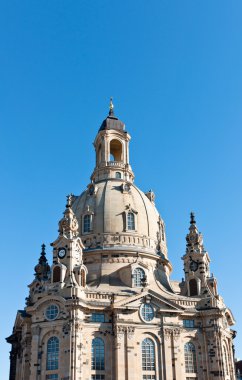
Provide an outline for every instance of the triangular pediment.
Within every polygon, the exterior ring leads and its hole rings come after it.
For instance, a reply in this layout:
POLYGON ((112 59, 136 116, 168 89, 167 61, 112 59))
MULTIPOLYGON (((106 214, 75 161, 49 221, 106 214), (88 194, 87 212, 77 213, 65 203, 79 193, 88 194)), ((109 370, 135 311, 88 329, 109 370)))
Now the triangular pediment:
POLYGON ((142 303, 149 301, 151 303, 155 306, 155 308, 161 312, 182 313, 184 309, 184 308, 177 304, 173 301, 167 299, 161 295, 150 290, 148 290, 139 294, 129 297, 124 300, 116 302, 114 302, 114 308, 121 309, 125 308, 126 310, 128 309, 132 310, 133 309, 138 309, 142 303))

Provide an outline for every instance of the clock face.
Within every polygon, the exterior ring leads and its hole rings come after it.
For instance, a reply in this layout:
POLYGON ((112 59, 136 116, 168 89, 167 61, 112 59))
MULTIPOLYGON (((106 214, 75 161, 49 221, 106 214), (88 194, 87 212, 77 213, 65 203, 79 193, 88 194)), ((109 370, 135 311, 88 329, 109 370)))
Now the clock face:
POLYGON ((198 263, 194 261, 191 261, 190 266, 190 270, 194 272, 198 269, 198 263))
POLYGON ((62 259, 63 258, 65 257, 66 253, 66 252, 65 248, 60 248, 58 252, 58 257, 62 259))

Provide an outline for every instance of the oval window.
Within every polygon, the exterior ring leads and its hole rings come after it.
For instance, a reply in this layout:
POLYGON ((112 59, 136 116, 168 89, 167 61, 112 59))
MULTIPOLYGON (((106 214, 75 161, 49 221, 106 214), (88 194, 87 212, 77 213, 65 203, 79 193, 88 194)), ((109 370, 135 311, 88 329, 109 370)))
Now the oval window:
POLYGON ((141 315, 142 319, 146 321, 147 322, 149 322, 153 320, 154 316, 154 310, 152 306, 152 305, 146 303, 142 305, 140 311, 141 311, 141 315))
POLYGON ((46 310, 45 315, 48 320, 52 320, 56 319, 59 313, 59 309, 57 305, 53 304, 52 304, 48 306, 46 310))

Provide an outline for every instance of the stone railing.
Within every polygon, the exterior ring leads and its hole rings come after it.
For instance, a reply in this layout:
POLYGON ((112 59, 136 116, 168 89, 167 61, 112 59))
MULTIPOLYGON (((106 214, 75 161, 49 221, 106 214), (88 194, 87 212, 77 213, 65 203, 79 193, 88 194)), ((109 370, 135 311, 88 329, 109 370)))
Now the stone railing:
POLYGON ((125 164, 123 162, 119 161, 108 161, 107 164, 107 166, 111 166, 115 167, 124 168, 125 166, 125 164))
MULTIPOLYGON (((184 300, 175 300, 175 303, 176 303, 182 306, 188 306, 193 307, 197 305, 198 301, 184 300)), ((174 300, 170 300, 173 301, 174 301, 174 300)))
POLYGON ((101 300, 112 300, 113 297, 112 294, 107 294, 103 293, 105 294, 97 293, 91 293, 87 292, 86 295, 86 296, 88 299, 101 300))

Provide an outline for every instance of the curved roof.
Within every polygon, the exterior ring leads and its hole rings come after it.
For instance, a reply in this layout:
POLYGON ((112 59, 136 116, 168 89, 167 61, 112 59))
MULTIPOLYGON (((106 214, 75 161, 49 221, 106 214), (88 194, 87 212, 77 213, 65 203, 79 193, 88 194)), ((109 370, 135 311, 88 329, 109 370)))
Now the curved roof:
MULTIPOLYGON (((108 234, 115 235, 119 234, 123 235, 127 234, 147 238, 150 240, 150 247, 156 250, 160 228, 159 225, 160 216, 153 202, 151 202, 145 194, 132 183, 128 183, 128 190, 124 191, 125 181, 116 179, 110 179, 95 184, 95 189, 94 193, 88 189, 76 198, 72 207, 75 214, 79 222, 80 228, 80 234, 83 239, 87 236, 82 232, 82 216, 89 213, 94 215, 93 224, 93 231, 89 234, 101 235, 108 234), (127 230, 125 217, 129 211, 133 212, 135 216, 135 230, 127 230)), ((139 245, 143 245, 141 238, 139 245)))

